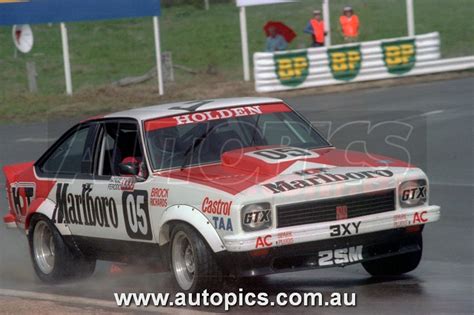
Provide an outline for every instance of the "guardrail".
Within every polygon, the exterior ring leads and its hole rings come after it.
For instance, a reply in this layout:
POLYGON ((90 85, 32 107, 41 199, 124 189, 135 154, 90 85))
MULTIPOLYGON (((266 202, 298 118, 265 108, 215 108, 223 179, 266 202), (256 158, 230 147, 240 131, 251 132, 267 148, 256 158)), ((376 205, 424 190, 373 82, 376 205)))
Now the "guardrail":
POLYGON ((407 37, 334 46, 328 48, 324 47, 271 53, 254 53, 254 65, 255 87, 257 92, 269 92, 304 88, 364 81, 384 79, 402 76, 414 75, 474 68, 474 57, 467 57, 448 59, 441 59, 439 33, 436 32, 412 37, 407 37))

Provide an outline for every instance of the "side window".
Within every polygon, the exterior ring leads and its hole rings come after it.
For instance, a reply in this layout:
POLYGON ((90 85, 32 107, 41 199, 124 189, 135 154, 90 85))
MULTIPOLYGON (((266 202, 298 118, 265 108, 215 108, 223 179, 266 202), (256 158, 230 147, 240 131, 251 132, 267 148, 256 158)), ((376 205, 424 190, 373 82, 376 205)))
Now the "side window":
POLYGON ((91 150, 87 145, 88 136, 91 129, 91 126, 80 129, 73 133, 60 144, 49 156, 40 167, 42 172, 52 174, 72 174, 89 173, 89 168, 92 157, 92 152, 87 152, 91 150))
MULTIPOLYGON (((102 131, 102 139, 98 164, 98 175, 105 176, 121 176, 120 168, 120 164, 125 163, 135 163, 139 164, 141 169, 146 170, 142 153, 138 128, 135 123, 127 122, 107 122, 103 124, 102 131)), ((139 176, 146 177, 143 173, 139 176)))

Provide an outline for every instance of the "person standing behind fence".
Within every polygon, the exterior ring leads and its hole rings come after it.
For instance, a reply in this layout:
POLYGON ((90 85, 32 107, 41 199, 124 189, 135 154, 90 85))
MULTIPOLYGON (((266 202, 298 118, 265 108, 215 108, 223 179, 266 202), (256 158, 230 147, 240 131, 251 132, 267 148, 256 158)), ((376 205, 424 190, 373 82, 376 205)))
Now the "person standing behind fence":
POLYGON ((278 34, 276 28, 274 27, 270 27, 269 30, 269 36, 267 37, 266 44, 266 52, 282 51, 287 49, 288 45, 287 41, 285 39, 282 35, 278 34))
POLYGON ((320 10, 316 10, 314 11, 313 12, 314 18, 311 19, 304 30, 304 32, 312 35, 312 47, 320 47, 324 46, 325 36, 326 34, 324 25, 324 21, 322 19, 321 12, 320 10))
POLYGON ((344 7, 343 14, 339 19, 340 25, 340 29, 343 37, 346 42, 354 42, 358 41, 359 32, 360 24, 358 16, 354 14, 352 7, 348 6, 344 7))

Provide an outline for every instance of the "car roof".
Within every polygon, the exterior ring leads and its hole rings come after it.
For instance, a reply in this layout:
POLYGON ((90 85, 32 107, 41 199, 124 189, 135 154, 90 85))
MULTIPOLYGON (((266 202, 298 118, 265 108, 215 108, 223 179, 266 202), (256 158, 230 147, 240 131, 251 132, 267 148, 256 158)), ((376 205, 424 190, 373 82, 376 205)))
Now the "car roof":
POLYGON ((192 109, 200 111, 240 106, 273 103, 278 103, 283 101, 277 98, 259 97, 242 97, 240 98, 224 98, 220 99, 198 100, 193 101, 164 104, 138 108, 113 113, 105 116, 105 118, 133 118, 139 121, 143 121, 147 120, 176 115, 190 113, 192 109))

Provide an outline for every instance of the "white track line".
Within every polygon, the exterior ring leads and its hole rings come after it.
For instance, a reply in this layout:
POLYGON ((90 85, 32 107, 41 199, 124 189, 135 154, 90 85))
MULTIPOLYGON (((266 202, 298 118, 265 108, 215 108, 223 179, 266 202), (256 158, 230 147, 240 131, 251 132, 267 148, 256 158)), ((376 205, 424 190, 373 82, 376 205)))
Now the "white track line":
POLYGON ((59 295, 29 291, 5 289, 0 289, 0 296, 5 296, 29 299, 38 300, 42 300, 63 303, 71 305, 81 305, 91 307, 114 309, 117 311, 129 311, 152 312, 156 313, 180 315, 193 314, 215 314, 208 312, 202 311, 194 309, 163 307, 157 307, 153 306, 147 307, 138 307, 134 306, 126 307, 118 307, 115 302, 111 302, 104 300, 72 296, 59 295))
POLYGON ((16 142, 24 142, 41 143, 47 143, 52 142, 56 140, 56 138, 36 138, 28 137, 26 138, 21 138, 16 140, 16 142))
POLYGON ((440 114, 444 112, 444 110, 435 110, 433 111, 427 112, 420 115, 421 116, 428 116, 433 115, 440 114))

